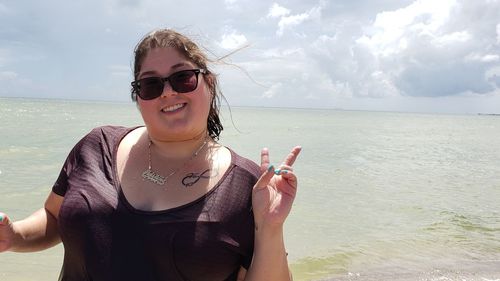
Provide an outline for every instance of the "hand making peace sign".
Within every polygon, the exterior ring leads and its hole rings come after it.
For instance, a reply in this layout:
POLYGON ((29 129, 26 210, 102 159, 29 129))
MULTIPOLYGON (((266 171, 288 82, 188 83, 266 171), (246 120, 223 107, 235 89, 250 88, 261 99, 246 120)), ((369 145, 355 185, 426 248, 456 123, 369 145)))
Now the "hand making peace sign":
POLYGON ((297 187, 297 179, 292 167, 301 150, 301 146, 296 146, 291 151, 279 167, 272 166, 269 162, 269 152, 267 148, 262 149, 261 154, 261 170, 262 174, 253 189, 252 202, 253 206, 255 223, 257 229, 263 226, 276 226, 281 227, 290 212, 294 200, 296 195, 297 187))

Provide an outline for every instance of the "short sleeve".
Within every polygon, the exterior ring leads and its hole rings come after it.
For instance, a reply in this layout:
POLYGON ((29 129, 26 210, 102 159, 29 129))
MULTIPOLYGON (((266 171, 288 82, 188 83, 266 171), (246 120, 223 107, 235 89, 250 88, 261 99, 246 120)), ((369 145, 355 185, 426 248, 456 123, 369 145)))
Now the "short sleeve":
POLYGON ((57 179, 52 188, 52 191, 58 195, 64 196, 67 190, 68 186, 68 181, 69 177, 73 171, 77 169, 79 161, 79 155, 82 144, 85 138, 77 143, 70 152, 65 161, 57 179))
POLYGON ((52 188, 53 192, 61 196, 65 195, 69 187, 69 180, 72 174, 76 171, 80 169, 87 171, 87 176, 93 175, 93 172, 100 172, 107 176, 112 174, 112 151, 116 145, 126 133, 135 128, 127 128, 119 126, 101 126, 93 129, 76 144, 70 152, 66 159, 57 179, 52 188))

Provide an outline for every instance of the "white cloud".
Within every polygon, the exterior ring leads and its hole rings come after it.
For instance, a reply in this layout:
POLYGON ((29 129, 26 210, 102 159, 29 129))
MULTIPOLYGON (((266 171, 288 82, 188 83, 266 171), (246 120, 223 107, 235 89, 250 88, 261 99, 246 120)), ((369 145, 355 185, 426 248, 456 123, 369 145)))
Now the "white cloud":
POLYGON ((46 96, 102 98, 104 92, 121 93, 126 100, 131 71, 129 66, 133 47, 144 34, 158 27, 171 27, 191 37, 215 57, 252 42, 252 46, 231 56, 231 63, 242 67, 243 71, 220 75, 224 94, 241 105, 306 106, 328 107, 341 101, 353 108, 361 108, 367 104, 375 104, 381 108, 387 100, 419 100, 413 97, 426 96, 429 102, 468 93, 473 97, 498 94, 500 86, 500 52, 500 24, 498 16, 500 1, 484 0, 390 0, 326 1, 322 0, 274 2, 242 0, 227 0, 210 2, 210 14, 195 1, 180 1, 175 6, 177 13, 165 14, 172 7, 165 1, 110 0, 104 1, 90 0, 76 6, 70 3, 59 5, 55 8, 36 1, 28 4, 23 1, 0 2, 0 20, 2 43, 0 49, 0 69, 2 81, 10 81, 0 90, 11 95, 17 88, 20 95, 31 92, 46 96), (93 21, 73 21, 79 14, 93 13, 93 21), (87 81, 93 81, 100 86, 89 90, 84 86, 87 81), (55 88, 51 83, 61 77, 69 77, 55 88), (245 74, 245 70, 257 82, 251 81, 245 74), (88 34, 85 41, 80 40, 81 34, 88 34), (29 20, 25 15, 33 15, 29 20))
POLYGON ((456 32, 445 34, 439 37, 437 37, 430 42, 436 46, 441 47, 445 47, 446 45, 450 45, 462 43, 466 42, 472 39, 472 38, 471 34, 467 31, 459 31, 461 32, 456 32))
POLYGON ((491 68, 486 72, 486 76, 489 77, 499 76, 500 78, 500 65, 498 66, 496 66, 491 68))
POLYGON ((270 49, 264 50, 259 56, 263 57, 264 58, 284 58, 294 54, 303 53, 303 49, 301 48, 292 48, 288 49, 276 48, 272 48, 270 49))
POLYGON ((407 42, 416 37, 423 37, 428 36, 438 43, 443 43, 455 39, 468 39, 466 33, 446 34, 442 34, 442 27, 447 21, 452 10, 456 4, 456 0, 444 0, 440 1, 428 0, 419 0, 406 7, 393 11, 388 11, 377 14, 374 24, 367 29, 367 34, 357 40, 358 43, 364 44, 373 50, 374 53, 386 56, 394 54, 404 50, 408 47, 407 42))
POLYGON ((230 11, 239 11, 240 9, 239 5, 237 4, 238 0, 224 0, 225 8, 230 11))
POLYGON ((485 74, 487 81, 492 84, 495 88, 495 91, 494 91, 500 98, 500 65, 498 66, 496 66, 489 69, 485 74))
MULTIPOLYGON (((332 81, 332 79, 326 76, 324 76, 319 85, 319 88, 324 90, 328 93, 330 97, 335 98, 352 98, 353 96, 352 90, 349 83, 346 81, 332 81)), ((307 97, 310 98, 313 96, 312 93, 307 97)))
POLYGON ((18 76, 19 75, 15 72, 11 71, 1 71, 0 74, 0 81, 4 81, 15 80, 18 76))
POLYGON ((500 23, 498 24, 497 24, 496 28, 497 40, 497 44, 499 44, 500 46, 500 23))
POLYGON ((500 56, 496 54, 484 54, 484 55, 476 53, 473 53, 468 55, 463 59, 466 61, 476 62, 491 63, 500 61, 500 56))
POLYGON ((267 16, 269 18, 278 18, 280 19, 278 23, 278 29, 276 33, 279 36, 283 36, 285 29, 302 24, 304 22, 313 18, 319 18, 320 16, 322 7, 325 5, 323 1, 320 1, 318 5, 303 13, 292 15, 290 15, 290 10, 275 3, 271 7, 267 16))
MULTIPOLYGON (((449 96, 467 92, 485 94, 495 90, 484 74, 493 64, 499 64, 499 55, 491 49, 498 39, 491 36, 491 27, 497 28, 498 13, 484 13, 484 11, 498 11, 500 2, 473 2, 448 0, 442 1, 418 0, 407 6, 393 11, 385 11, 378 14, 374 23, 363 28, 363 34, 355 42, 353 49, 357 51, 351 59, 352 64, 361 67, 347 77, 354 88, 356 96, 394 96, 400 94, 414 96, 449 96)), ((345 55, 341 61, 347 60, 345 55)))
POLYGON ((371 73, 370 83, 364 84, 368 86, 366 92, 370 97, 391 97, 400 96, 400 92, 398 88, 394 84, 394 79, 389 73, 378 70, 371 73))
POLYGON ((273 3, 273 4, 269 10, 267 17, 273 18, 277 18, 281 17, 286 16, 289 14, 290 14, 290 10, 284 7, 283 7, 276 3, 273 3))
POLYGON ((265 98, 269 99, 274 97, 278 94, 280 90, 283 86, 284 85, 280 82, 275 84, 274 84, 262 94, 262 97, 265 98))
POLYGON ((305 13, 289 16, 283 17, 282 16, 278 24, 278 29, 277 34, 278 36, 282 36, 284 32, 285 28, 301 24, 305 20, 309 19, 309 14, 305 13))
POLYGON ((14 71, 7 70, 5 71, 0 71, 0 82, 2 83, 2 87, 0 87, 0 95, 10 96, 31 95, 36 95, 43 86, 39 84, 34 84, 30 79, 23 77, 14 71))
POLYGON ((247 38, 242 34, 233 29, 229 28, 227 28, 227 29, 222 36, 219 46, 227 50, 235 49, 239 47, 241 47, 248 42, 247 38))

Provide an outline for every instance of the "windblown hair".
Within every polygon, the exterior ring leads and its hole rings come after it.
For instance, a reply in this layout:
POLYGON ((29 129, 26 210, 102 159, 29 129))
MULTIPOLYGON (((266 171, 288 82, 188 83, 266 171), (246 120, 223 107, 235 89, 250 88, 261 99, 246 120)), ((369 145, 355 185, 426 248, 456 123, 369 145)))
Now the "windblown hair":
MULTIPOLYGON (((217 141, 223 128, 219 117, 220 101, 222 94, 218 86, 217 76, 207 67, 208 58, 192 40, 181 34, 170 29, 159 29, 148 34, 139 42, 134 51, 134 80, 137 80, 139 74, 144 60, 149 51, 156 48, 164 48, 171 47, 175 49, 198 67, 207 71, 204 75, 211 97, 211 103, 207 123, 208 135, 217 141)), ((137 94, 132 87, 131 94, 132 101, 137 101, 137 94)))

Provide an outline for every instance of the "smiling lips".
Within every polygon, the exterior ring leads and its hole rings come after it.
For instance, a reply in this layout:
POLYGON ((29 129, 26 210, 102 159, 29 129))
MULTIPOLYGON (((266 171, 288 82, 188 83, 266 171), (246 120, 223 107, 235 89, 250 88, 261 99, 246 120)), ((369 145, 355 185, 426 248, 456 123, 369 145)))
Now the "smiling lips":
POLYGON ((177 104, 163 108, 161 111, 164 112, 172 112, 177 110, 185 106, 187 104, 183 103, 178 103, 180 104, 177 104))

